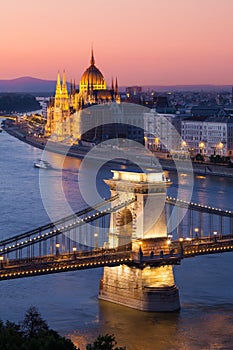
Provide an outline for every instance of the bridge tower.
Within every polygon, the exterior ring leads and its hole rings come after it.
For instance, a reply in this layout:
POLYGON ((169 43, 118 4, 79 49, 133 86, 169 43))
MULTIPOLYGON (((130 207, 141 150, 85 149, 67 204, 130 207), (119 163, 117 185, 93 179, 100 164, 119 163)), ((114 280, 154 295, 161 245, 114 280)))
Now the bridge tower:
MULTIPOLYGON (((158 172, 148 169, 145 173, 140 173, 125 171, 113 171, 113 178, 105 181, 109 186, 112 196, 118 194, 118 203, 129 202, 130 199, 135 198, 135 201, 119 211, 111 214, 110 224, 109 243, 110 248, 115 248, 132 243, 133 255, 140 260, 144 255, 157 254, 161 251, 165 252, 169 252, 169 241, 167 235, 165 212, 166 187, 171 183, 165 179, 163 172, 158 172), (156 241, 156 247, 154 238, 158 238, 156 241)), ((160 312, 171 311, 175 311, 180 308, 179 293, 174 281, 173 268, 170 264, 158 267, 144 266, 141 263, 140 267, 122 265, 115 267, 105 267, 103 276, 100 282, 99 299, 121 304, 126 306, 144 311, 156 311, 160 312)))

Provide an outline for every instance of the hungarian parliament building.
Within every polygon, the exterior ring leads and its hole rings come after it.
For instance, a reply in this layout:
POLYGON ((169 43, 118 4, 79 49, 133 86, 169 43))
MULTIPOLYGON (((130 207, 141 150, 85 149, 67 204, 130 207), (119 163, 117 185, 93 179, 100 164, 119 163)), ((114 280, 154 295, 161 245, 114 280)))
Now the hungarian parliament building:
POLYGON ((45 128, 45 135, 53 140, 58 142, 65 141, 73 143, 81 140, 85 140, 89 142, 98 142, 110 138, 120 137, 133 139, 143 143, 143 120, 142 115, 144 108, 139 106, 135 111, 133 121, 132 118, 132 111, 127 112, 127 106, 121 104, 117 79, 112 84, 111 88, 108 89, 103 75, 100 70, 96 67, 95 62, 94 54, 92 49, 90 65, 83 74, 79 83, 79 89, 76 89, 75 82, 71 82, 69 92, 68 91, 65 72, 63 72, 62 81, 59 72, 57 79, 55 97, 51 99, 47 109, 47 120, 45 128))

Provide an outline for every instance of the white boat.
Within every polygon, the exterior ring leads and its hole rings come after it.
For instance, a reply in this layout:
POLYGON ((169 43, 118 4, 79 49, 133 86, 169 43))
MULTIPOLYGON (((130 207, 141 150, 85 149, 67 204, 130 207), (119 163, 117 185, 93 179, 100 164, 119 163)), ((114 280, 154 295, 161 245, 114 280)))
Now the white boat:
POLYGON ((35 162, 34 161, 34 166, 35 168, 48 169, 52 169, 52 166, 51 165, 48 161, 42 160, 41 159, 39 160, 35 162))

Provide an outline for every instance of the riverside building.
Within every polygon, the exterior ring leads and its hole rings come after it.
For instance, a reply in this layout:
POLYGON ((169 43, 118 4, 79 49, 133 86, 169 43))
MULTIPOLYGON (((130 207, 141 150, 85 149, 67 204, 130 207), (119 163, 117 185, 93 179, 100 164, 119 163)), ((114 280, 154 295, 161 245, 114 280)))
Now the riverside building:
POLYGON ((75 81, 71 82, 69 93, 68 91, 65 72, 63 72, 62 82, 58 72, 55 97, 51 99, 47 109, 47 121, 45 129, 45 135, 52 137, 54 141, 60 141, 76 139, 80 139, 82 131, 80 128, 82 121, 80 123, 80 111, 90 106, 108 104, 112 102, 120 103, 120 97, 118 91, 118 83, 116 78, 115 85, 113 81, 110 89, 108 89, 103 75, 100 70, 96 67, 93 50, 92 51, 90 65, 84 72, 79 83, 79 89, 76 89, 75 81))
POLYGON ((175 114, 157 113, 155 109, 151 109, 149 113, 144 113, 144 133, 145 147, 151 151, 175 150, 179 150, 181 145, 180 130, 180 121, 175 114))
POLYGON ((210 156, 210 155, 233 156, 233 117, 229 115, 223 116, 211 116, 213 117, 199 116, 194 117, 181 121, 181 136, 184 143, 187 148, 195 153, 201 153, 199 154, 210 156))

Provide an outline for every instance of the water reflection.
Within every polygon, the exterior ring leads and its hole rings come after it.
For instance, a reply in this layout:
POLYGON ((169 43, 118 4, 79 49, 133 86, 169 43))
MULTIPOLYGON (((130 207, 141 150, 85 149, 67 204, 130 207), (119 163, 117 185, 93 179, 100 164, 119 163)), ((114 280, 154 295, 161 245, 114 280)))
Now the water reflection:
POLYGON ((71 339, 79 346, 91 341, 100 334, 114 334, 120 346, 127 345, 127 350, 140 350, 145 349, 168 350, 190 350, 231 349, 231 342, 233 334, 233 317, 221 311, 219 313, 215 308, 211 310, 207 307, 185 306, 180 313, 148 313, 126 308, 122 306, 101 301, 99 304, 99 317, 96 325, 93 324, 90 335, 90 330, 81 334, 77 331, 71 335, 71 339))

